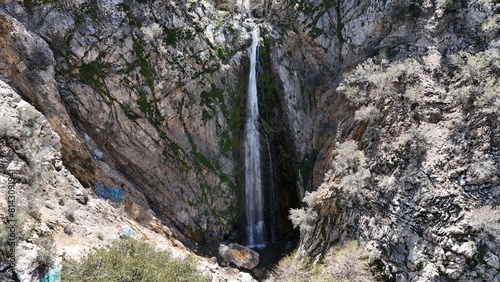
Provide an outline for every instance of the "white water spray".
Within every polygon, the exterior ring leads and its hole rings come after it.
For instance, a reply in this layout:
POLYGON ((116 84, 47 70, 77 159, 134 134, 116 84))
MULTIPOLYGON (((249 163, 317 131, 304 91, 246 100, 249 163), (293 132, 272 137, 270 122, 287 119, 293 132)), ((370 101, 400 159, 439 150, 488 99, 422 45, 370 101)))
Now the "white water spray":
POLYGON ((250 50, 250 68, 247 103, 247 113, 245 127, 245 137, 244 141, 245 147, 245 185, 246 207, 246 219, 247 223, 246 234, 248 245, 260 245, 265 243, 264 218, 263 209, 264 203, 261 178, 260 151, 260 138, 258 128, 258 120, 259 116, 257 90, 256 73, 257 50, 259 39, 259 30, 258 26, 254 26, 252 37, 252 42, 250 50))

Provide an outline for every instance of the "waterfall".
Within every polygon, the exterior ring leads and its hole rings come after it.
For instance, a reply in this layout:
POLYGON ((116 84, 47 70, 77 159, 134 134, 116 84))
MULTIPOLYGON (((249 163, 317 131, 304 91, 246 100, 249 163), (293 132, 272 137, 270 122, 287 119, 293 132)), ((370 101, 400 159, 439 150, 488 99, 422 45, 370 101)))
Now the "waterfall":
POLYGON ((250 68, 247 103, 247 112, 245 124, 245 135, 244 139, 245 151, 245 188, 246 210, 246 218, 247 224, 246 231, 247 245, 260 245, 265 243, 264 216, 264 203, 261 178, 260 151, 260 140, 258 122, 259 115, 258 104, 257 89, 256 72, 257 50, 259 39, 259 30, 258 26, 254 26, 252 37, 252 42, 250 50, 250 68))
POLYGON ((246 15, 247 17, 251 17, 251 11, 250 4, 250 0, 238 0, 237 2, 238 6, 239 4, 240 10, 241 15, 246 15))
POLYGON ((273 156, 271 148, 271 144, 269 136, 265 136, 267 148, 268 158, 267 156, 269 170, 268 173, 268 183, 269 187, 268 191, 268 205, 266 209, 269 213, 268 214, 271 238, 271 242, 276 242, 278 238, 277 239, 279 221, 278 216, 279 209, 277 189, 275 181, 276 181, 276 171, 273 164, 273 156))

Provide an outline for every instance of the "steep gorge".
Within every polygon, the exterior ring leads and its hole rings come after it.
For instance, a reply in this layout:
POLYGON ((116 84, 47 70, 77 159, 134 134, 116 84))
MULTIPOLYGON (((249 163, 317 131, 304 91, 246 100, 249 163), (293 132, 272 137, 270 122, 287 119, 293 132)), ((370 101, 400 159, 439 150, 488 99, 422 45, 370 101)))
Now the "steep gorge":
MULTIPOLYGON (((190 2, 186 3, 137 3, 132 1, 75 3, 8 1, 2 4, 2 25, 5 31, 2 41, 2 76, 21 90, 26 99, 36 105, 47 117, 62 138, 64 163, 79 179, 85 187, 92 188, 100 181, 120 187, 141 206, 151 209, 186 242, 204 242, 220 239, 243 221, 243 205, 242 144, 248 68, 247 63, 251 24, 244 21, 240 15, 217 10, 209 3, 190 2), (216 238, 212 237, 213 230, 217 230, 216 238)), ((281 165, 288 176, 268 176, 266 182, 290 183, 293 188, 294 170, 283 160, 281 165)), ((298 201, 280 200, 282 227, 275 226, 283 235, 292 228, 285 218, 291 202, 298 206, 298 201)), ((281 142, 278 157, 286 155, 290 159, 292 142, 283 141, 289 138, 281 133, 270 142, 281 142)), ((265 70, 264 82, 259 81, 259 88, 274 88, 270 70, 265 70)), ((285 198, 296 198, 296 189, 287 188, 281 195, 285 198)), ((280 105, 274 105, 273 111, 279 111, 280 105)), ((280 122, 278 131, 283 132, 280 122)))
MULTIPOLYGON (((279 184, 280 233, 287 241, 291 225, 286 218, 289 208, 297 208, 305 192, 317 190, 315 200, 309 207, 320 215, 311 225, 313 231, 301 232, 300 254, 304 260, 320 261, 331 246, 348 238, 356 238, 368 245, 372 260, 380 264, 387 277, 401 281, 416 279, 499 279, 498 268, 490 254, 498 254, 499 240, 485 240, 464 251, 472 242, 498 233, 497 229, 485 231, 464 219, 483 206, 498 206, 499 181, 498 136, 498 90, 483 104, 456 98, 468 86, 486 87, 451 60, 453 56, 489 54, 484 67, 474 71, 493 78, 490 87, 498 87, 498 24, 499 4, 494 1, 365 1, 345 0, 305 1, 274 1, 264 13, 258 82, 262 130, 270 140, 267 154, 275 165, 262 170, 267 173, 278 172, 266 185, 279 184), (344 189, 342 180, 347 179, 333 163, 343 142, 356 140, 356 149, 363 152, 371 176, 366 182, 354 181, 354 189, 344 189), (473 172, 475 163, 490 164, 486 176, 473 172), (476 270, 459 271, 474 263, 476 270)), ((98 180, 120 186, 140 204, 152 208, 164 224, 175 229, 181 240, 205 243, 220 240, 242 220, 242 137, 245 111, 250 27, 238 14, 216 9, 222 4, 203 1, 6 1, 0 5, 0 74, 42 111, 61 138, 64 163, 86 187, 93 187, 98 180)))

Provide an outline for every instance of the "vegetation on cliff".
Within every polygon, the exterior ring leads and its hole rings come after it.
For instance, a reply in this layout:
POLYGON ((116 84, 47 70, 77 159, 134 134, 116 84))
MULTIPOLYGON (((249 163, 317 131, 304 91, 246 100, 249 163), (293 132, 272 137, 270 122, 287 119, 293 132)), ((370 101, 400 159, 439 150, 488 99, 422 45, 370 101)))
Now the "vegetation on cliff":
POLYGON ((195 262, 191 259, 187 258, 174 258, 170 252, 157 250, 146 242, 125 237, 127 238, 119 239, 106 248, 101 248, 81 259, 81 261, 71 260, 64 263, 62 271, 62 281, 76 282, 79 281, 113 281, 136 282, 141 281, 145 282, 154 281, 180 281, 207 282, 212 280, 197 271, 195 262))

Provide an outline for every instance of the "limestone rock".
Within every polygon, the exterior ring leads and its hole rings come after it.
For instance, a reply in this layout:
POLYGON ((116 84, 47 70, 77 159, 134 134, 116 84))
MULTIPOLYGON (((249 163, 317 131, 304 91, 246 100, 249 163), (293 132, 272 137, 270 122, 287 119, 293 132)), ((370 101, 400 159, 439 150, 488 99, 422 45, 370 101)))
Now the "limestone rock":
MULTIPOLYGON (((487 61, 498 61, 498 32, 491 33, 486 25, 497 20, 495 13, 498 5, 485 1, 469 1, 466 7, 447 7, 442 3, 424 1, 417 14, 401 19, 393 13, 404 6, 403 1, 368 1, 361 3, 349 0, 335 2, 331 6, 315 4, 310 1, 296 4, 297 14, 284 9, 279 11, 305 24, 304 28, 285 30, 283 42, 272 52, 276 72, 284 82, 286 103, 290 109, 287 116, 296 133, 297 156, 316 155, 311 182, 301 181, 305 191, 317 189, 319 195, 310 207, 321 214, 313 228, 317 233, 303 234, 300 245, 312 258, 319 259, 334 242, 355 238, 366 242, 370 261, 379 259, 389 279, 419 281, 454 279, 464 281, 492 280, 499 271, 478 256, 486 251, 495 254, 500 252, 497 238, 500 234, 495 222, 500 219, 497 176, 500 172, 498 114, 490 114, 487 105, 474 107, 474 114, 456 103, 454 94, 470 85, 471 79, 455 80, 442 76, 448 71, 458 76, 467 76, 463 69, 453 69, 457 64, 444 62, 443 58, 482 52, 494 54, 487 61), (339 143, 355 140, 359 149, 367 156, 366 167, 370 169, 371 180, 364 184, 341 175, 332 165, 339 143), (380 87, 388 72, 400 67, 418 76, 422 86, 409 96, 407 90, 380 87), (361 118, 362 111, 369 104, 383 114, 361 118), (443 25, 459 23, 461 29, 447 28, 443 25), (341 183, 352 183, 348 189, 343 189, 341 183), (419 63, 411 63, 411 58, 418 58, 419 63), (471 261, 478 265, 470 270, 471 261), (477 136, 477 142, 471 141, 471 136, 477 136), (408 97, 410 103, 401 102, 408 97), (313 107, 307 103, 315 100, 313 107)), ((402 76, 397 75, 390 83, 400 84, 402 76)), ((488 66, 481 75, 490 76, 488 66)), ((496 265, 493 256, 489 263, 496 265)), ((493 80, 499 80, 496 73, 493 80)))
POLYGON ((473 257, 476 252, 476 246, 475 242, 468 242, 464 243, 458 247, 457 252, 464 255, 469 259, 473 257))
POLYGON ((498 256, 493 254, 489 252, 485 255, 484 259, 487 264, 497 270, 500 270, 500 261, 498 256))

